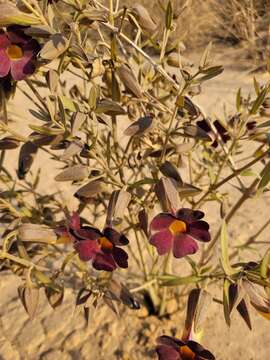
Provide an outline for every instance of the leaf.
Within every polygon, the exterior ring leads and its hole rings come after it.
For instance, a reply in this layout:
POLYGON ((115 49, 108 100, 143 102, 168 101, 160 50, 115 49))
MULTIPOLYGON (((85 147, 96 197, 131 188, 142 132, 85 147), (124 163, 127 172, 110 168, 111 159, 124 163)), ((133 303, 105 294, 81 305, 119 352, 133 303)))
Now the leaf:
POLYGON ((49 41, 45 43, 45 44, 40 52, 41 59, 42 58, 48 60, 53 60, 57 58, 64 53, 67 49, 69 45, 69 41, 60 33, 56 33, 58 34, 54 34, 51 36, 49 41))
POLYGON ((20 225, 18 231, 18 235, 21 241, 25 242, 44 243, 55 243, 57 239, 57 237, 54 231, 54 230, 39 224, 23 223, 25 224, 20 225))
POLYGON ((196 187, 193 185, 185 183, 181 184, 183 185, 179 185, 178 188, 177 186, 178 192, 181 198, 190 197, 195 196, 201 193, 203 191, 200 188, 196 187))
POLYGON ((258 185, 258 189, 261 190, 265 188, 268 184, 270 180, 270 162, 269 162, 262 171, 261 174, 261 179, 258 185))
POLYGON ((225 220, 223 220, 221 230, 221 236, 220 234, 221 240, 221 261, 224 272, 229 276, 233 274, 235 272, 233 268, 231 266, 229 262, 228 245, 228 237, 227 228, 225 220))
POLYGON ((143 186, 141 185, 155 184, 157 181, 155 179, 149 178, 144 178, 144 179, 134 182, 136 183, 130 184, 129 183, 129 188, 137 188, 143 186))
POLYGON ((135 16, 137 20, 143 31, 144 31, 150 34, 154 33, 156 31, 157 25, 155 24, 146 8, 140 4, 138 4, 136 3, 132 8, 132 12, 135 16))
POLYGON ((166 10, 166 22, 165 20, 166 25, 166 29, 169 30, 171 29, 173 17, 173 11, 171 1, 169 0, 168 3, 166 10))
POLYGON ((61 181, 59 182, 68 181, 77 181, 84 180, 87 176, 88 178, 89 172, 88 167, 83 165, 74 165, 76 166, 69 167, 64 170, 55 177, 55 181, 61 181))
POLYGON ((237 92, 236 99, 236 108, 239 113, 241 110, 242 103, 241 88, 239 88, 237 92))
POLYGON ((199 67, 203 69, 204 68, 209 65, 209 61, 210 53, 212 49, 212 42, 210 42, 207 46, 201 58, 199 63, 199 67))
POLYGON ((4 2, 6 3, 0 3, 0 27, 3 27, 16 24, 17 25, 29 26, 31 25, 38 24, 40 23, 40 19, 30 14, 25 13, 21 11, 13 4, 7 0, 4 2))
POLYGON ((153 118, 150 116, 146 116, 140 118, 136 121, 131 124, 124 132, 125 135, 130 136, 140 136, 145 133, 149 131, 150 131, 153 126, 153 118))
POLYGON ((81 112, 77 112, 73 114, 72 121, 72 135, 75 136, 76 136, 78 131, 79 131, 82 126, 86 121, 88 117, 87 114, 81 112))
POLYGON ((72 112, 75 112, 79 110, 79 107, 77 103, 69 98, 65 96, 59 96, 59 98, 61 101, 65 110, 68 110, 72 112))
POLYGON ((260 268, 260 273, 262 278, 267 279, 269 277, 269 273, 270 257, 270 249, 268 249, 265 254, 262 260, 260 268))
POLYGON ((230 325, 230 305, 229 292, 230 284, 231 284, 229 280, 228 279, 224 279, 223 290, 223 307, 224 317, 226 322, 229 327, 230 325))
POLYGON ((256 114, 259 108, 263 103, 267 94, 269 91, 269 87, 264 87, 260 92, 257 97, 253 104, 251 109, 250 111, 250 115, 252 115, 256 114))
POLYGON ((202 278, 198 276, 193 275, 184 277, 170 276, 165 276, 167 275, 159 277, 160 281, 161 279, 162 286, 176 286, 190 284, 194 283, 194 284, 199 282, 202 281, 202 278))
POLYGON ((54 128, 46 126, 41 126, 31 125, 30 123, 29 128, 38 133, 44 135, 59 135, 63 134, 65 130, 61 128, 54 128))
POLYGON ((19 286, 18 291, 19 297, 30 319, 32 320, 35 316, 37 309, 39 301, 39 288, 31 287, 19 286))
POLYGON ((47 84, 49 88, 51 93, 54 95, 57 93, 57 90, 59 82, 59 76, 58 72, 52 69, 50 69, 46 74, 46 78, 47 84))

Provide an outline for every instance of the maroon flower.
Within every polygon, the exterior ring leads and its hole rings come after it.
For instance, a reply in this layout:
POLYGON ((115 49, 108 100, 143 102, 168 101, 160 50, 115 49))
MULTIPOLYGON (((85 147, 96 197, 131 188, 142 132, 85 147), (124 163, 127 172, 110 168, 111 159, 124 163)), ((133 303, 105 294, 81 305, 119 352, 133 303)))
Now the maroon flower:
POLYGON ((40 49, 38 42, 30 37, 24 34, 24 27, 14 25, 8 27, 6 32, 0 29, 0 78, 6 77, 10 72, 13 79, 17 81, 25 79, 29 75, 33 74, 36 68, 35 66, 36 56, 40 49))
POLYGON ((198 343, 194 341, 190 340, 185 342, 181 340, 172 337, 166 336, 162 336, 157 339, 157 346, 156 351, 158 355, 159 360, 216 360, 213 354, 198 343))
POLYGON ((151 244, 157 248, 159 255, 163 255, 167 253, 172 249, 175 257, 180 258, 190 254, 194 254, 198 250, 198 246, 196 240, 206 242, 210 241, 209 226, 207 222, 200 220, 204 217, 204 213, 200 211, 183 208, 177 211, 175 215, 168 213, 160 213, 151 221, 150 228, 151 235, 149 240, 151 244))
POLYGON ((114 271, 118 266, 122 268, 128 268, 128 254, 122 249, 120 247, 128 244, 129 242, 127 238, 112 228, 106 227, 102 233, 98 229, 88 226, 81 226, 79 215, 75 212, 71 218, 67 227, 65 228, 58 229, 58 232, 63 238, 68 236, 73 242, 75 250, 78 252, 79 256, 82 261, 88 261, 92 260, 93 267, 97 270, 114 271))

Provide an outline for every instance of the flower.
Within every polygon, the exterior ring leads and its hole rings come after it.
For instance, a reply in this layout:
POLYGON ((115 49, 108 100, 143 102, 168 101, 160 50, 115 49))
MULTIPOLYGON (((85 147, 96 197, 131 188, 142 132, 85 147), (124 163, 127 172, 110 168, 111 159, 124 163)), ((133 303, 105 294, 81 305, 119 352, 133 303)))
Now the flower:
POLYGON ((184 341, 168 336, 164 335, 157 339, 157 344, 156 351, 158 355, 159 360, 216 360, 213 354, 198 343, 192 340, 184 341))
POLYGON ((58 234, 60 234, 63 239, 68 237, 73 241, 75 250, 78 252, 79 256, 82 261, 88 261, 92 260, 93 267, 97 270, 114 271, 118 266, 122 268, 128 268, 128 254, 120 247, 129 244, 128 240, 124 235, 119 233, 111 227, 106 227, 102 232, 93 227, 87 226, 81 226, 80 216, 76 213, 74 213, 71 218, 67 227, 58 229, 58 234))
POLYGON ((168 213, 161 213, 154 217, 150 224, 150 231, 151 235, 149 241, 152 245, 156 247, 159 255, 163 255, 167 253, 172 249, 175 257, 180 258, 190 254, 196 253, 198 249, 198 246, 195 240, 206 242, 210 241, 209 226, 207 222, 200 220, 204 217, 204 213, 201 211, 182 208, 177 211, 175 215, 168 213))
POLYGON ((24 27, 15 25, 7 27, 7 31, 0 30, 0 78, 5 78, 10 72, 12 77, 16 81, 25 79, 27 76, 33 74, 36 68, 35 63, 37 54, 40 49, 40 47, 37 41, 28 36, 24 32, 24 27))

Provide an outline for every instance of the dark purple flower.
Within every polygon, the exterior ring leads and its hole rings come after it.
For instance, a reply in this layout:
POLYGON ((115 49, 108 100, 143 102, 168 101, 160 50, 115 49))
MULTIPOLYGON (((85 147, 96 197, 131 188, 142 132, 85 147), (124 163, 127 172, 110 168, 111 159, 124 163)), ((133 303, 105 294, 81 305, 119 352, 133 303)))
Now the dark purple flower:
POLYGON ((4 94, 6 99, 9 99, 12 94, 14 94, 16 86, 15 82, 12 79, 9 73, 8 75, 2 78, 0 78, 0 93, 2 90, 4 94))
POLYGON ((88 226, 82 226, 81 224, 79 215, 75 212, 70 219, 67 227, 65 228, 58 229, 58 234, 60 234, 63 239, 68 237, 73 241, 75 250, 78 252, 79 256, 82 261, 88 261, 92 260, 93 267, 97 270, 114 271, 117 267, 128 268, 128 254, 120 247, 129 244, 128 240, 124 235, 119 233, 111 227, 106 227, 102 232, 95 228, 88 226))
POLYGON ((176 258, 180 258, 190 254, 197 253, 198 247, 196 240, 206 242, 210 241, 209 226, 207 222, 200 220, 204 217, 204 213, 200 211, 183 208, 177 211, 175 215, 168 213, 161 213, 154 217, 150 225, 150 230, 151 234, 149 242, 157 248, 159 255, 163 255, 167 253, 172 249, 173 253, 176 258))
POLYGON ((190 340, 185 342, 176 338, 171 337, 163 335, 157 339, 157 344, 156 351, 158 355, 159 360, 216 360, 213 354, 198 343, 194 341, 190 340))
POLYGON ((8 27, 6 32, 0 29, 0 78, 4 78, 10 73, 13 79, 16 81, 25 79, 28 76, 34 73, 36 68, 35 63, 37 54, 40 49, 40 47, 37 41, 28 36, 24 32, 24 27, 14 25, 8 27))
MULTIPOLYGON (((218 119, 213 122, 213 126, 216 130, 223 142, 226 143, 231 138, 227 130, 221 123, 218 119)), ((196 123, 199 128, 200 128, 210 135, 213 139, 213 141, 211 145, 214 147, 216 147, 218 146, 218 142, 216 138, 216 136, 213 132, 207 121, 204 119, 202 120, 201 120, 196 123)))

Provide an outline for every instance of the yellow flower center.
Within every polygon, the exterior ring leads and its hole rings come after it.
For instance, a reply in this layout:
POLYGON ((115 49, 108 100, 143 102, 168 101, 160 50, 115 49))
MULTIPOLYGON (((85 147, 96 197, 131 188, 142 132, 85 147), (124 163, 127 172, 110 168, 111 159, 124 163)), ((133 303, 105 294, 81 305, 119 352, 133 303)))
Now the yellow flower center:
POLYGON ((169 229, 173 235, 175 235, 179 233, 182 233, 186 231, 186 224, 182 221, 178 220, 174 220, 176 221, 173 221, 169 227, 169 229))
POLYGON ((108 250, 112 250, 113 246, 113 245, 106 237, 102 237, 98 239, 98 241, 102 249, 108 250))
POLYGON ((184 347, 180 347, 180 353, 181 355, 183 360, 193 360, 195 357, 195 355, 193 351, 187 346, 182 346, 184 347))
POLYGON ((23 56, 23 52, 21 48, 19 46, 15 45, 10 45, 7 49, 6 51, 8 56, 11 60, 17 60, 22 58, 23 56))

